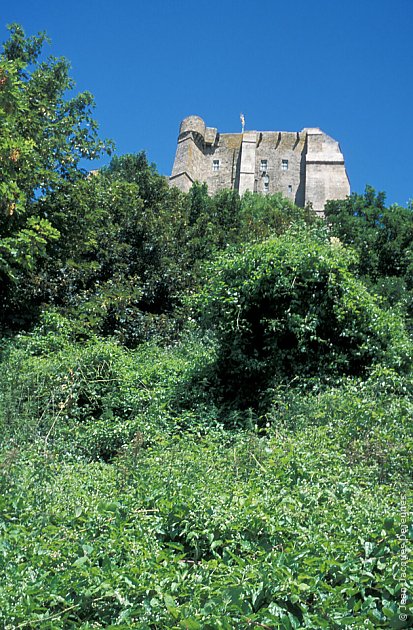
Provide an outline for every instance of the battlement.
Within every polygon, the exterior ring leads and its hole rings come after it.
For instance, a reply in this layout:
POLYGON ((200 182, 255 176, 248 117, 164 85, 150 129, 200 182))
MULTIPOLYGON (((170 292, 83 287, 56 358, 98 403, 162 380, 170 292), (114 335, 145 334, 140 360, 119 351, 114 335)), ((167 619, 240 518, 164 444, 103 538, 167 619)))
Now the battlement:
POLYGON ((345 167, 344 158, 337 141, 318 128, 306 128, 299 132, 273 131, 245 131, 241 133, 219 133, 215 127, 207 127, 202 117, 191 115, 181 122, 176 155, 170 180, 170 184, 187 192, 195 181, 205 182, 211 195, 222 189, 237 189, 241 195, 248 191, 266 194, 279 192, 301 207, 311 203, 315 211, 322 215, 326 201, 330 199, 342 199, 350 194, 350 186, 345 167))

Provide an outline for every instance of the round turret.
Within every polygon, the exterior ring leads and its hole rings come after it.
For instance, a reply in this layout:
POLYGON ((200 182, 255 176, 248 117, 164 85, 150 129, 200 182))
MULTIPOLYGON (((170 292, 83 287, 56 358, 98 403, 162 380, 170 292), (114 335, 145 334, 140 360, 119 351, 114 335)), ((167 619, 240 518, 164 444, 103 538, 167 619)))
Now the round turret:
POLYGON ((184 133, 192 132, 198 134, 204 141, 206 126, 204 121, 201 117, 194 115, 186 117, 181 123, 180 128, 180 135, 184 133))

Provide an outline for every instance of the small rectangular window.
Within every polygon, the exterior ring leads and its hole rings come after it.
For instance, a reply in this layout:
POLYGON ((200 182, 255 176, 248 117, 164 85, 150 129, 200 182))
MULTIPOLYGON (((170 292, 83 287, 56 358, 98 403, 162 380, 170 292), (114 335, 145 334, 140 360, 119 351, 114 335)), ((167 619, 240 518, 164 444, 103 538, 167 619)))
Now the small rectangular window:
POLYGON ((281 164, 281 168, 283 171, 287 171, 289 166, 288 160, 287 159, 283 159, 281 164))
POLYGON ((263 190, 264 192, 268 192, 269 190, 269 179, 268 175, 264 175, 263 180, 263 190))
POLYGON ((292 193, 292 185, 288 185, 288 192, 291 193, 292 193))
POLYGON ((218 159, 214 159, 213 162, 213 171, 215 172, 219 171, 220 167, 220 161, 218 159))
POLYGON ((262 159, 260 165, 260 172, 262 173, 266 173, 268 169, 268 162, 266 159, 262 159))

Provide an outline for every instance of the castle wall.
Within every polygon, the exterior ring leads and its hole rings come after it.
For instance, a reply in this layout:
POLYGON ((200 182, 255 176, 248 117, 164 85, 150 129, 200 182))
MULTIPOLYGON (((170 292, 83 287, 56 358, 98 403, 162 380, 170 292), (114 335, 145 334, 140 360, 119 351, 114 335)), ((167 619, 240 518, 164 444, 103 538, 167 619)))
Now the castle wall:
POLYGON ((309 128, 299 132, 264 132, 248 131, 241 134, 219 134, 216 128, 206 127, 204 122, 199 116, 190 116, 182 121, 174 165, 170 183, 187 192, 195 181, 205 182, 208 186, 209 193, 213 194, 223 189, 236 189, 241 195, 248 191, 266 194, 281 193, 299 206, 311 203, 315 211, 322 214, 327 199, 342 199, 351 193, 343 157, 338 143, 317 128, 309 128))
POLYGON ((258 134, 258 143, 256 155, 255 177, 256 181, 255 192, 273 194, 279 192, 299 205, 304 205, 304 192, 301 184, 305 174, 305 169, 302 163, 303 159, 302 155, 305 147, 305 134, 290 132, 263 132, 258 134), (268 191, 265 190, 265 175, 261 163, 267 159, 268 191))
POLYGON ((195 181, 203 181, 204 163, 204 156, 202 146, 199 139, 191 132, 185 132, 178 140, 178 144, 172 173, 170 179, 170 183, 187 193, 195 181))
POLYGON ((241 150, 241 154, 239 178, 239 194, 242 195, 247 191, 253 191, 254 189, 256 162, 256 156, 257 134, 256 132, 247 132, 243 134, 241 150))
POLYGON ((204 158, 203 176, 202 180, 207 183, 209 192, 213 194, 223 189, 239 189, 239 161, 241 153, 242 134, 222 134, 217 137, 214 145, 206 146, 204 150, 204 158), (219 160, 219 170, 214 171, 213 160, 219 160))
POLYGON ((317 213, 322 214, 327 200, 332 199, 342 199, 350 194, 350 187, 344 163, 344 158, 341 152, 338 142, 325 134, 318 129, 307 129, 307 149, 305 158, 306 164, 305 203, 311 203, 314 209, 317 213))

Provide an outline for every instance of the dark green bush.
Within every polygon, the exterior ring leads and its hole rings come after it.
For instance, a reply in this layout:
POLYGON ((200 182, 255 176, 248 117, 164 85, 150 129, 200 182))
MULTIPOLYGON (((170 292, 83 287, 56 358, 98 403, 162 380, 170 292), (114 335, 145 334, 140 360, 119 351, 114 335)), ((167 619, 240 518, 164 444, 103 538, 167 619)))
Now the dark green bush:
POLYGON ((330 242, 324 228, 312 230, 296 227, 278 238, 245 247, 242 253, 225 253, 207 267, 205 289, 193 300, 204 327, 215 330, 218 342, 215 376, 223 398, 243 406, 258 406, 268 388, 277 383, 297 382, 315 376, 325 382, 343 375, 364 376, 371 365, 383 363, 402 372, 410 367, 411 347, 399 316, 381 309, 378 302, 354 276, 351 269, 356 262, 355 255, 336 241, 330 242))

